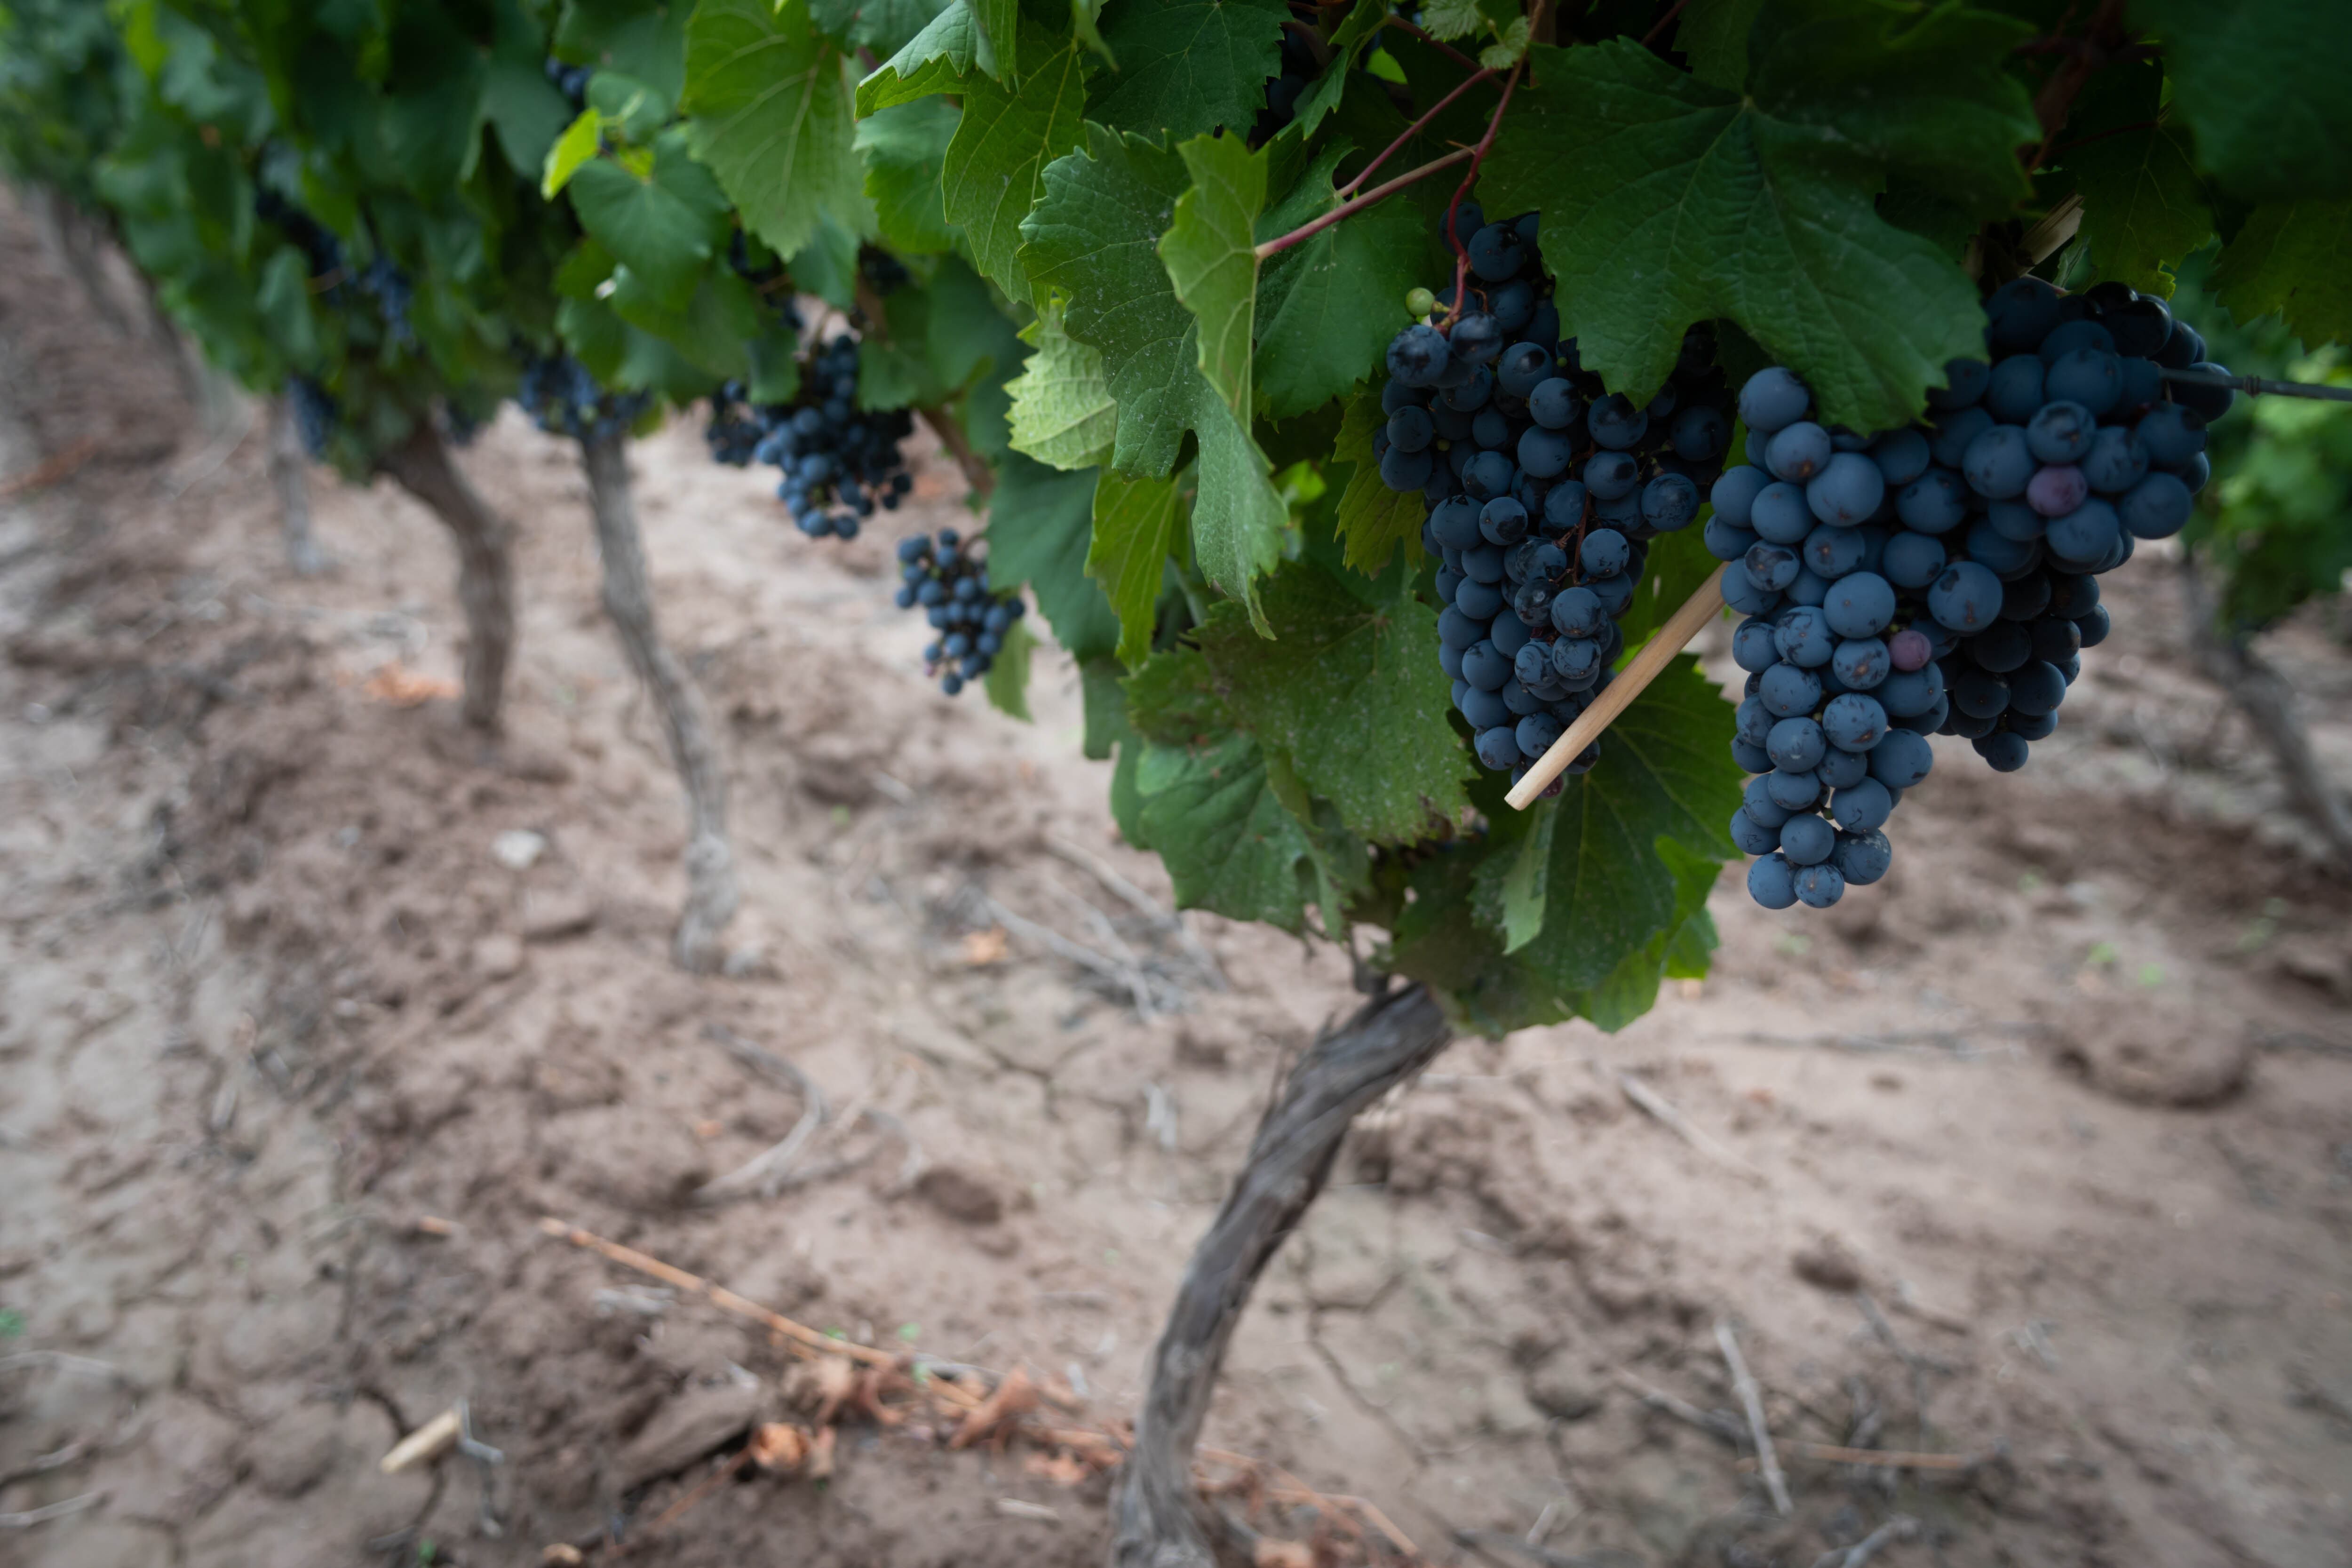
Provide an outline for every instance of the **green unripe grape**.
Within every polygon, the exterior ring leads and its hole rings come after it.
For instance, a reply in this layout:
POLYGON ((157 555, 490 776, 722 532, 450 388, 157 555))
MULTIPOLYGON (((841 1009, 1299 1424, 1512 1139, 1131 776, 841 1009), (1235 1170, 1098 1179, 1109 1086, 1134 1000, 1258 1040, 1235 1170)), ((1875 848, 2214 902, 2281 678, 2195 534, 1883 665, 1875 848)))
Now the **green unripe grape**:
POLYGON ((1416 318, 1428 315, 1435 309, 1436 300, 1433 292, 1425 287, 1417 287, 1408 291, 1405 297, 1405 304, 1409 314, 1416 318))

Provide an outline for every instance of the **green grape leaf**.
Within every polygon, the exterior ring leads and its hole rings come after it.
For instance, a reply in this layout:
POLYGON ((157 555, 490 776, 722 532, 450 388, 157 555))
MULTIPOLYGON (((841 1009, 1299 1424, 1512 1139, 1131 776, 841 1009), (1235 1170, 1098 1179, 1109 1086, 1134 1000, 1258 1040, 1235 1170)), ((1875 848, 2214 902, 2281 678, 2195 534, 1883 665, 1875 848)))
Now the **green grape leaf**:
POLYGON ((1692 71, 1702 82, 1729 91, 1741 91, 1747 81, 1750 31, 1765 0, 1686 0, 1677 25, 1675 44, 1689 60, 1692 71))
MULTIPOLYGON (((1601 759, 1588 773, 1566 780, 1541 879, 1543 897, 1555 918, 1518 955, 1564 992, 1601 985, 1625 957, 1677 925, 1675 878, 1655 846, 1663 838, 1720 861, 1734 854, 1726 826, 1740 805, 1741 773, 1729 756, 1733 710, 1689 656, 1682 656, 1643 692, 1602 736, 1601 759)), ((1481 917, 1498 929, 1505 921, 1504 876, 1495 875, 1481 884, 1481 917)))
MULTIPOLYGON (((1259 291, 1258 387, 1265 414, 1280 420, 1346 395, 1380 367, 1388 341, 1408 322, 1403 295, 1419 281, 1423 244, 1421 215, 1407 203, 1391 200, 1365 210, 1265 260, 1259 291)), ((1284 200, 1256 226, 1260 243, 1286 235, 1339 204, 1330 178, 1346 148, 1333 145, 1305 172, 1284 200)))
POLYGON ((1097 657, 1079 661, 1083 721, 1082 754, 1090 761, 1108 760, 1118 742, 1135 739, 1133 731, 1127 721, 1125 695, 1121 686, 1122 669, 1116 658, 1097 657))
POLYGON ((383 152, 407 188, 436 200, 471 175, 479 152, 481 128, 486 117, 487 60, 444 15, 424 7, 407 7, 396 12, 389 41, 390 60, 380 104, 383 152))
POLYGON ((609 134, 624 142, 648 142, 670 120, 676 108, 672 98, 650 84, 613 69, 598 71, 588 82, 586 106, 596 112, 609 134))
POLYGON ((520 58, 502 50, 489 58, 484 95, 485 110, 508 163, 516 170, 526 174, 546 165, 551 151, 572 117, 568 103, 548 80, 541 61, 533 58, 520 58))
POLYGON ((1707 897, 1722 871, 1719 861, 1690 851, 1671 838, 1662 838, 1655 845, 1661 860, 1673 879, 1675 897, 1666 925, 1640 949, 1626 955, 1612 973, 1596 986, 1569 994, 1574 1010, 1605 1032, 1616 1032, 1654 1007, 1662 981, 1668 977, 1698 978, 1706 974, 1708 958, 1717 942, 1715 926, 1705 906, 1707 897))
POLYGON ((977 68, 987 75, 995 76, 994 57, 966 0, 953 0, 931 22, 857 85, 855 97, 856 113, 863 118, 885 108, 936 94, 961 91, 963 79, 977 68))
POLYGON ((1130 669, 1139 668, 1150 656, 1167 562, 1183 505, 1183 494, 1175 479, 1126 479, 1105 470, 1094 494, 1091 542, 1086 557, 1086 573, 1097 581, 1119 621, 1117 658, 1130 669))
POLYGON ((1021 722, 1034 721, 1026 699, 1034 641, 1025 619, 1013 621, 1001 636, 1001 646, 984 677, 984 689, 991 705, 1021 722))
POLYGON ((1065 39, 1049 51, 1032 44, 1030 71, 1013 90, 977 75, 963 84, 961 121, 949 146, 941 176, 947 221, 961 227, 980 270, 1013 300, 1027 300, 1030 284, 1018 258, 1024 220, 1036 201, 1046 164, 1082 145, 1086 56, 1075 39, 1065 39))
POLYGON ((779 255, 790 257, 804 246, 828 215, 853 231, 863 231, 872 221, 864 203, 843 55, 810 23, 804 0, 700 0, 688 30, 688 91, 682 107, 689 116, 695 153, 715 173, 750 229, 779 255))
POLYGON ((260 271, 253 300, 272 342, 289 363, 301 368, 318 363, 320 345, 312 313, 308 261, 300 251, 289 246, 280 247, 260 271))
MULTIPOLYGON (((1696 968, 1713 938, 1702 904, 1718 863, 1735 853, 1722 828, 1738 804, 1739 774, 1728 756, 1732 710, 1687 657, 1677 659, 1603 736, 1601 760, 1589 773, 1567 780, 1561 795, 1549 805, 1552 821, 1498 826, 1486 841, 1456 846, 1424 861, 1411 876, 1415 897, 1396 921, 1392 967, 1437 988, 1465 1026, 1494 1033, 1580 1015, 1614 1028, 1646 1006, 1660 975, 1696 968), (1547 834, 1550 842, 1539 859, 1529 853, 1547 834)), ((1497 821, 1507 812, 1484 776, 1472 793, 1497 821)))
POLYGON ((1070 337, 1064 327, 1062 302, 1051 299, 1020 336, 1034 346, 1020 374, 1007 384, 1012 448, 1049 466, 1066 470, 1095 467, 1109 459, 1118 416, 1106 380, 1102 356, 1097 350, 1070 337))
POLYGON ((1344 546, 1346 566, 1372 576, 1384 572, 1400 544, 1418 546, 1421 529, 1428 515, 1421 492, 1395 492, 1381 481, 1373 452, 1373 436, 1387 421, 1381 405, 1381 388, 1374 385, 1349 403, 1337 441, 1333 462, 1350 466, 1348 480, 1338 508, 1337 529, 1344 546))
POLYGON ((1311 563, 1292 563, 1266 580, 1262 599, 1273 641, 1254 634, 1238 605, 1219 603, 1194 636, 1233 713, 1271 751, 1277 752, 1313 795, 1332 802, 1349 830, 1372 839, 1406 844, 1426 836, 1434 818, 1450 819, 1468 804, 1464 787, 1475 766, 1449 721, 1450 683, 1436 658, 1435 613, 1412 595, 1403 574, 1396 574, 1377 603, 1369 604, 1311 563))
POLYGON ((1110 0, 1102 12, 1101 33, 1120 68, 1096 82, 1086 118, 1110 128, 1164 142, 1183 141, 1229 126, 1239 136, 1255 121, 1265 102, 1265 83, 1279 72, 1279 39, 1287 9, 1281 0, 1110 0))
POLYGON ((1000 590, 1028 584, 1061 646, 1080 659, 1108 655, 1118 644, 1118 618, 1087 569, 1097 479, 1093 469, 1064 474, 1013 453, 1000 465, 987 532, 991 584, 1000 590))
POLYGON ((1170 875, 1178 908, 1204 908, 1231 919, 1261 921, 1295 933, 1303 929, 1314 847, 1304 829, 1269 786, 1265 756, 1250 737, 1235 734, 1202 748, 1129 742, 1120 746, 1122 767, 1133 753, 1134 841, 1159 853, 1170 875))
POLYGON ((940 192, 941 174, 948 148, 961 119, 956 106, 940 99, 927 99, 886 108, 856 122, 855 144, 865 164, 864 189, 875 210, 880 238, 901 255, 938 254, 952 249, 956 232, 945 216, 940 192))
POLYGON ((787 258, 787 270, 798 289, 815 295, 845 313, 855 308, 859 243, 857 234, 829 215, 823 216, 808 243, 787 258))
POLYGON ((1192 534, 1194 561, 1204 576, 1243 605, 1260 636, 1274 636, 1261 605, 1256 580, 1281 560, 1291 527, 1290 510, 1271 481, 1271 465, 1240 418, 1203 383, 1200 383, 1192 416, 1199 438, 1198 487, 1193 507, 1192 534))
POLYGON ((1020 67, 1019 31, 1020 12, 1018 0, 965 0, 971 9, 974 26, 980 36, 982 47, 977 59, 981 68, 988 77, 1002 82, 1016 82, 1022 74, 1020 67))
POLYGON ((596 157, 600 147, 601 118, 592 108, 578 115, 551 145, 544 158, 541 191, 543 199, 551 199, 567 185, 576 170, 596 157))
POLYGON ((854 47, 869 47, 887 56, 899 49, 934 20, 943 8, 943 0, 811 0, 811 13, 817 26, 827 34, 854 47))
POLYGON ((2159 123, 2164 68, 2152 60, 2115 64, 2093 79, 2067 123, 2069 142, 2059 153, 2064 177, 2084 201, 2079 246, 2098 276, 2168 298, 2174 288, 2172 267, 2210 237, 2214 226, 2203 183, 2194 168, 2191 150, 2179 129, 2159 123))
POLYGON ((1252 368, 1257 270, 1254 228, 1266 195, 1266 162, 1262 154, 1253 154, 1237 137, 1202 137, 1181 143, 1177 150, 1194 183, 1176 202, 1171 219, 1157 247, 1180 300, 1199 322, 1196 344, 1199 366, 1212 387, 1238 416, 1246 420, 1253 411, 1252 368))
POLYGON ((2352 94, 2344 90, 2343 64, 2352 54, 2352 10, 2337 0, 2129 0, 2130 20, 2161 37, 2172 110, 2191 130, 2201 164, 2234 196, 2247 203, 2352 198, 2352 94))
POLYGON ((614 272, 614 288, 607 300, 614 312, 631 324, 667 341, 678 353, 708 372, 710 380, 739 379, 751 370, 746 344, 761 331, 761 311, 748 285, 730 271, 704 270, 683 308, 672 308, 633 270, 625 266, 614 272))
POLYGON ((1098 349, 1118 415, 1111 466, 1126 475, 1164 477, 1170 471, 1202 388, 1195 363, 1196 322, 1180 302, 1155 247, 1189 182, 1181 159, 1140 139, 1088 127, 1087 148, 1047 164, 1040 203, 1023 224, 1023 261, 1039 298, 1056 290, 1066 298, 1065 326, 1070 335, 1098 349))
POLYGON ((1535 50, 1536 79, 1514 106, 1516 135, 1498 140, 1478 193, 1491 211, 1541 210, 1545 257, 1560 286, 1564 335, 1577 337, 1584 367, 1628 395, 1645 399, 1665 382, 1691 323, 1727 316, 1808 380, 1827 420, 1871 430, 1909 423, 1951 358, 1981 353, 1982 313, 1972 280, 1928 241, 1885 225, 1873 208, 1882 174, 1870 159, 1820 128, 1792 124, 1684 74, 1622 37, 1591 47, 1535 50))
POLYGON ((1302 136, 1311 137, 1323 118, 1340 104, 1353 59, 1362 44, 1375 34, 1389 13, 1391 0, 1359 0, 1329 40, 1331 60, 1297 100, 1293 114, 1302 136))
POLYGON ((1478 0, 1428 0, 1422 7, 1422 23, 1432 37, 1444 41, 1455 41, 1474 35, 1486 25, 1487 19, 1478 0))
POLYGON ((686 4, 646 5, 643 0, 565 0, 556 26, 552 52, 560 58, 622 72, 648 83, 673 103, 680 97, 687 76, 686 4))
POLYGON ((729 203, 707 173, 690 159, 676 136, 665 136, 655 151, 650 176, 642 180, 614 160, 596 159, 577 167, 567 187, 583 228, 635 273, 656 300, 673 309, 684 306, 724 233, 729 203))
POLYGON ((1254 404, 1251 375, 1256 268, 1253 226, 1265 199, 1265 159, 1246 150, 1239 138, 1201 137, 1177 149, 1194 182, 1177 201, 1158 248, 1179 300, 1199 323, 1194 338, 1201 377, 1192 419, 1200 437, 1199 488, 1192 520, 1195 562, 1207 579, 1244 605, 1260 635, 1273 635, 1259 607, 1256 581, 1279 563, 1290 524, 1288 509, 1270 483, 1271 466, 1247 429, 1254 404))
POLYGON ((1945 199, 1981 217, 2003 215, 2032 193, 2016 150, 2039 140, 2042 131, 2024 84, 2005 68, 2013 48, 2035 32, 2024 21, 1948 0, 1924 9, 1905 0, 1768 0, 1755 24, 1750 45, 1759 54, 1746 89, 1762 113, 1787 122, 1832 130, 1851 147, 1932 187, 1945 199))
POLYGON ((2277 312, 2307 346, 2352 342, 2352 272, 2347 272, 2344 258, 2352 255, 2352 201, 2308 202, 2256 207, 2220 255, 2211 282, 2221 303, 2242 321, 2277 312))

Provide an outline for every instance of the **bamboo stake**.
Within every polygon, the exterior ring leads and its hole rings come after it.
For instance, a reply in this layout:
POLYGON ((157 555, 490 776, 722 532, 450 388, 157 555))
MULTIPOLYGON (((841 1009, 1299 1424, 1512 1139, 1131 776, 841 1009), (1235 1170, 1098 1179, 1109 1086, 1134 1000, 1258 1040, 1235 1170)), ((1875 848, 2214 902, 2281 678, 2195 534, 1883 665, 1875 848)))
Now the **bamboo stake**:
POLYGON ((1595 741, 1724 606, 1719 583, 1724 569, 1720 566, 1658 630, 1630 663, 1509 792, 1506 799, 1515 809, 1526 810, 1576 758, 1595 741))

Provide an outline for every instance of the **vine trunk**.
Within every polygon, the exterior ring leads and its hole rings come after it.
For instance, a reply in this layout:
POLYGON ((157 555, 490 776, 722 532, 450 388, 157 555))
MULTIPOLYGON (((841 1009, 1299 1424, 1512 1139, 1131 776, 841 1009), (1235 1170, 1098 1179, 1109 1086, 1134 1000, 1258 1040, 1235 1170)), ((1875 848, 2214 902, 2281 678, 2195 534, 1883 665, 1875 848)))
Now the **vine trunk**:
POLYGON ((499 727, 505 676, 512 656, 515 633, 511 527, 493 510, 455 464, 444 441, 428 419, 418 419, 408 437, 381 458, 382 468, 428 508, 450 531, 459 557, 458 594, 467 625, 462 712, 469 727, 493 733, 499 727))
POLYGON ((698 973, 713 971, 723 956, 719 937, 738 907, 738 889, 726 824, 726 782, 723 759, 700 692, 659 635, 628 471, 625 436, 612 435, 582 442, 603 575, 602 602, 659 716, 687 796, 690 828, 684 860, 688 887, 673 942, 673 958, 680 967, 698 973))
POLYGON ((2339 868, 2352 868, 2352 811, 2327 778, 2296 710, 2293 689, 2277 670, 2255 652, 2245 634, 2221 626, 2193 550, 2182 553, 2182 583, 2191 645, 2209 677, 2227 691, 2274 756, 2293 798, 2323 836, 2339 868))
POLYGON ((269 477, 279 503, 282 540, 289 567, 299 576, 315 576, 325 570, 327 561, 315 542, 308 481, 307 457, 289 400, 282 396, 270 401, 268 412, 267 461, 269 477))
POLYGON ((1114 1504, 1113 1568, 1211 1568, 1215 1556, 1198 1520, 1191 1463, 1228 1344, 1256 1280, 1325 1185, 1346 1132, 1356 1115, 1437 1056, 1452 1035, 1435 999, 1417 983, 1368 1002, 1342 1026, 1321 1036, 1288 1074, 1255 1134, 1245 1162, 1218 1215, 1190 1260, 1151 1362, 1150 1382, 1114 1504))

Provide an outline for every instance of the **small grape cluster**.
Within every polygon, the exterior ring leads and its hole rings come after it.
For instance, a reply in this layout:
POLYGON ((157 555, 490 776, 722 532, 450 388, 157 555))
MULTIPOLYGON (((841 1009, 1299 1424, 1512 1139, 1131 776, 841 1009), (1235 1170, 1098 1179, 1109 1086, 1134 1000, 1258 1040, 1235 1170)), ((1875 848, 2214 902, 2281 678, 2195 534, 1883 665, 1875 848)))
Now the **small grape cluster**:
POLYGON ((287 393, 300 439, 307 453, 315 459, 322 456, 341 420, 338 403, 327 389, 314 379, 298 374, 289 377, 287 393))
POLYGON ((268 184, 257 184, 253 203, 254 215, 260 221, 277 226, 305 256, 312 279, 331 279, 324 291, 329 300, 334 299, 345 264, 345 253, 340 237, 268 184))
POLYGON ((1025 613, 1025 603, 1017 593, 992 594, 986 563, 953 529, 942 529, 935 535, 913 535, 901 541, 898 551, 903 583, 894 600, 900 608, 922 607, 930 626, 943 635, 923 650, 928 673, 939 676, 943 691, 951 696, 988 672, 1013 624, 1025 613))
POLYGON ((796 527, 810 537, 853 539, 877 507, 894 511, 914 485, 900 447, 913 432, 913 417, 906 409, 860 412, 854 407, 858 363, 858 342, 845 332, 815 354, 803 373, 802 396, 797 404, 752 405, 744 402, 740 384, 730 383, 716 395, 706 438, 714 460, 740 468, 757 460, 783 470, 777 495, 790 507, 796 527))
POLYGON ((417 341, 408 312, 414 298, 412 284, 407 275, 388 258, 380 256, 359 272, 352 282, 359 292, 374 300, 386 329, 394 342, 404 348, 414 348, 417 341))
POLYGON ((586 105, 585 95, 589 80, 594 73, 593 68, 568 64, 551 56, 544 60, 543 68, 546 79, 566 100, 575 114, 583 110, 586 105))
MULTIPOLYGON (((1454 310, 1453 289, 1408 299, 1414 314, 1442 311, 1449 324, 1415 323, 1398 334, 1387 350, 1386 424, 1372 441, 1383 482, 1396 491, 1422 491, 1429 514, 1422 533, 1425 550, 1439 557, 1440 658, 1482 766, 1520 778, 1609 683, 1624 639, 1617 622, 1633 602, 1652 538, 1690 524, 1729 444, 1728 393, 1704 333, 1689 335, 1668 384, 1643 406, 1606 390, 1580 366, 1574 341, 1559 342, 1559 318, 1538 253, 1538 215, 1489 224, 1474 204, 1458 209, 1454 237, 1465 250, 1474 308, 1454 310)), ((1597 744, 1570 763, 1569 773, 1586 772, 1599 756, 1597 744)))
POLYGON ((409 317, 414 288, 407 275, 386 257, 380 256, 355 274, 347 273, 347 254, 341 239, 314 217, 267 184, 257 184, 253 203, 255 217, 278 226, 304 255, 311 279, 323 281, 320 296, 330 304, 341 305, 346 300, 342 286, 348 279, 360 294, 374 301, 387 333, 404 348, 415 347, 416 338, 409 317))
POLYGON ((1294 121, 1297 102, 1324 68, 1298 27, 1285 27, 1280 43, 1280 74, 1265 82, 1266 104, 1255 121, 1248 142, 1252 149, 1263 146, 1294 121))
POLYGON ((2080 654, 2110 630, 2095 578, 2130 559, 2137 541, 2177 534, 2210 474, 2204 426, 2231 406, 2228 389, 2166 384, 2164 369, 2208 371, 2202 340, 2159 300, 2109 283, 2073 296, 2029 276, 2003 286, 1988 300, 1987 359, 1951 362, 1946 387, 1930 392, 1928 424, 1865 436, 1811 420, 1811 392, 1782 367, 1758 372, 1738 395, 1749 459, 1716 482, 1705 542, 1725 566, 1723 597, 1747 618, 1734 634, 1734 660, 1749 674, 1732 749, 1751 779, 1730 835, 1751 856, 1749 891, 1766 908, 1832 906, 1848 887, 1878 881, 1892 862, 1884 826, 1901 797, 1932 768, 1931 732, 1964 737, 1996 771, 2014 772, 2057 726, 2057 710, 2080 671, 2080 654))
POLYGON ((515 400, 544 432, 568 436, 583 442, 601 442, 624 434, 652 405, 651 395, 642 392, 618 393, 606 391, 584 365, 568 354, 526 356, 515 400))

